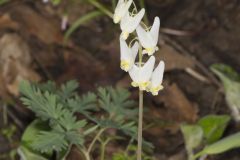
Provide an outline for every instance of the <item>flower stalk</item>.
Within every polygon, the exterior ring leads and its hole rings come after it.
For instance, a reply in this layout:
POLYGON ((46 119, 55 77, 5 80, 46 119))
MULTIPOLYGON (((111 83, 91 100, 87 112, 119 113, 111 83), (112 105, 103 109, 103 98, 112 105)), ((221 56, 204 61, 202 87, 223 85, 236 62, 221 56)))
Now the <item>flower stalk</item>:
POLYGON ((137 160, 141 160, 142 154, 142 136, 143 120, 143 91, 141 90, 139 90, 139 113, 138 128, 138 143, 137 156, 137 160))
MULTIPOLYGON (((139 112, 138 127, 138 141, 137 156, 137 160, 141 160, 142 154, 142 136, 143 120, 143 92, 140 88, 139 90, 139 112)), ((142 65, 142 48, 140 45, 139 50, 139 67, 143 66, 142 65)))

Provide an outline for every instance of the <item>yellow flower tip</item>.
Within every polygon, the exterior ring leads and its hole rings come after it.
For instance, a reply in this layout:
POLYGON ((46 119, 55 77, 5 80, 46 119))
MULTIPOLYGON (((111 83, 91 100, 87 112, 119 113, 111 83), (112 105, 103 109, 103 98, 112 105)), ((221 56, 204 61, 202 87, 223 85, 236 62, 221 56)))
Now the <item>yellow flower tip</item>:
POLYGON ((134 87, 138 87, 138 83, 137 82, 133 82, 130 84, 134 87))
POLYGON ((130 68, 130 64, 129 61, 123 60, 122 60, 120 65, 121 69, 127 72, 128 72, 130 68))
POLYGON ((140 82, 139 85, 140 90, 147 90, 148 86, 150 85, 150 81, 146 81, 148 82, 140 82))
POLYGON ((161 85, 160 85, 156 87, 152 87, 151 86, 150 91, 152 94, 152 95, 157 96, 159 91, 162 90, 163 90, 164 87, 161 85))
POLYGON ((144 53, 149 55, 149 56, 153 55, 154 51, 155 51, 154 48, 145 48, 144 53))
POLYGON ((121 18, 120 16, 114 15, 113 20, 115 24, 116 24, 120 22, 121 18))
POLYGON ((129 37, 129 33, 127 32, 122 32, 121 37, 125 40, 129 37))

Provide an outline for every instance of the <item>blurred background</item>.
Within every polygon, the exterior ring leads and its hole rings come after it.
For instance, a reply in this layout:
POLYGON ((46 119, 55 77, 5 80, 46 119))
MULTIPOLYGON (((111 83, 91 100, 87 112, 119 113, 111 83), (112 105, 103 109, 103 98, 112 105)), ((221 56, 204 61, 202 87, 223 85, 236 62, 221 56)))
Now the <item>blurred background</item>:
MULTIPOLYGON (((25 79, 36 82, 44 82, 51 80, 59 84, 75 78, 80 84, 79 93, 84 93, 95 90, 99 86, 114 86, 128 88, 132 93, 132 99, 138 100, 138 91, 130 86, 131 82, 129 75, 120 69, 119 36, 120 32, 119 25, 115 25, 109 17, 100 11, 98 6, 89 0, 55 0, 51 1, 33 0, 0 0, 0 134, 0 159, 9 160, 20 142, 21 136, 27 125, 34 119, 34 115, 20 102, 18 89, 20 81, 25 79)), ((158 60, 164 60, 166 65, 164 81, 164 90, 160 92, 159 96, 154 97, 149 94, 145 94, 145 106, 147 110, 144 116, 144 121, 152 125, 144 133, 144 137, 155 145, 154 153, 158 160, 185 160, 186 153, 184 147, 184 140, 179 128, 182 123, 194 123, 200 118, 209 114, 231 114, 225 98, 225 90, 221 82, 210 69, 211 64, 221 63, 231 66, 235 71, 240 71, 240 0, 194 0, 148 0, 142 1, 134 0, 139 8, 145 6, 149 24, 152 24, 154 17, 159 16, 161 20, 159 51, 155 54, 158 60)), ((207 157, 210 160, 240 160, 240 150, 236 149, 219 155, 207 157)), ((232 120, 229 124, 224 135, 228 135, 239 130, 239 125, 232 120)), ((112 12, 116 1, 104 0, 97 1, 112 12)), ((74 156, 74 151, 70 157, 74 156)))

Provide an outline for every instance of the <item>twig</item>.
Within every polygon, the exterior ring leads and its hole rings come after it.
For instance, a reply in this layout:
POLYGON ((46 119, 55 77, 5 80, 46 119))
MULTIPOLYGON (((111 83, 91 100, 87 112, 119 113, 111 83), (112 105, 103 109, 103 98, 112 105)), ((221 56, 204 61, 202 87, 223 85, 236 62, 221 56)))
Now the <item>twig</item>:
POLYGON ((164 27, 160 28, 160 32, 172 35, 181 36, 192 36, 196 34, 197 33, 192 32, 192 31, 178 30, 170 28, 162 28, 164 27))
POLYGON ((162 35, 162 39, 167 43, 174 47, 174 48, 182 53, 186 56, 190 58, 194 61, 196 65, 205 75, 209 77, 209 78, 213 83, 214 84, 218 87, 222 86, 221 85, 221 84, 209 70, 209 69, 204 66, 203 64, 193 57, 191 53, 181 45, 177 42, 175 41, 177 40, 174 40, 166 36, 162 35))
POLYGON ((209 83, 209 80, 205 77, 196 71, 191 68, 187 67, 186 69, 185 67, 185 71, 190 75, 196 79, 203 82, 208 83, 209 83))
POLYGON ((24 125, 23 124, 13 113, 9 108, 7 111, 7 115, 8 114, 11 119, 12 117, 12 119, 17 126, 22 130, 24 129, 24 125))

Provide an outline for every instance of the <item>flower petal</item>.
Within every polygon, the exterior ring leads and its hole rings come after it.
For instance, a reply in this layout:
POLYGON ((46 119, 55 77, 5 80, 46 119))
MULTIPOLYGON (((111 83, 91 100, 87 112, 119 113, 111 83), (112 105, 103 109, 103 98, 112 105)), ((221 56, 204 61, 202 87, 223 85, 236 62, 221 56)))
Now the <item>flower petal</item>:
POLYGON ((129 74, 131 78, 133 81, 134 82, 138 83, 140 79, 140 68, 138 67, 134 64, 130 71, 129 70, 129 74))
POLYGON ((120 39, 120 52, 121 56, 120 59, 123 60, 129 60, 130 62, 131 58, 131 51, 128 46, 125 40, 121 38, 120 39))
POLYGON ((115 9, 113 19, 114 23, 119 23, 124 16, 128 11, 133 1, 134 0, 130 0, 126 2, 123 0, 119 0, 119 1, 115 9))
POLYGON ((143 29, 141 25, 139 25, 136 30, 139 40, 141 44, 144 48, 151 48, 152 46, 152 40, 148 33, 149 32, 147 32, 143 29))
POLYGON ((152 87, 156 87, 162 84, 163 77, 165 65, 166 64, 162 61, 161 60, 158 66, 157 66, 152 75, 151 83, 152 87))
POLYGON ((137 28, 144 15, 145 11, 145 9, 141 9, 141 10, 139 13, 134 16, 133 17, 129 15, 129 13, 127 14, 122 18, 120 26, 121 26, 121 30, 124 32, 131 33, 137 28))
POLYGON ((119 0, 117 4, 116 9, 118 9, 124 2, 124 0, 119 0))
POLYGON ((152 55, 144 65, 145 66, 141 67, 140 80, 142 82, 148 82, 150 80, 153 70, 155 62, 155 57, 153 56, 152 55))
POLYGON ((128 10, 133 2, 133 0, 127 0, 129 1, 125 2, 125 8, 128 10))
POLYGON ((154 22, 150 31, 151 36, 153 37, 153 41, 154 45, 157 45, 159 34, 160 25, 160 21, 159 17, 155 17, 154 22))
POLYGON ((133 60, 134 62, 138 53, 139 47, 139 43, 137 42, 135 42, 131 49, 133 56, 133 60))

